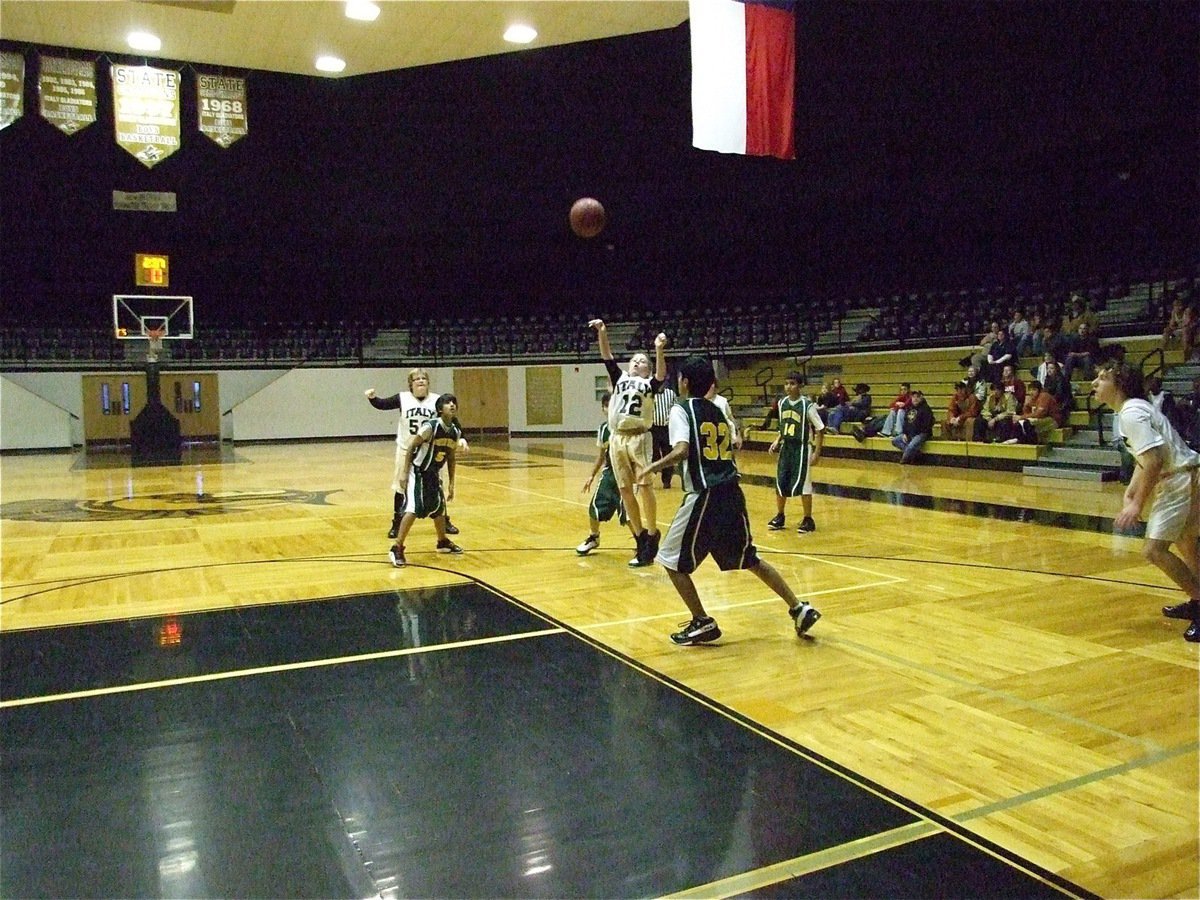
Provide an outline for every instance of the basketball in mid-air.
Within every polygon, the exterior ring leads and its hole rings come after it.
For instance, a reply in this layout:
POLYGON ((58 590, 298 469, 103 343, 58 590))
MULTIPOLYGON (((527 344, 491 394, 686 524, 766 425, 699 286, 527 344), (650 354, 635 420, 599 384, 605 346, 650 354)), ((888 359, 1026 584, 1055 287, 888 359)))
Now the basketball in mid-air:
POLYGON ((602 204, 596 199, 589 197, 584 197, 575 201, 571 208, 569 218, 571 228, 577 236, 584 238, 591 238, 596 236, 604 229, 606 222, 606 213, 602 204))

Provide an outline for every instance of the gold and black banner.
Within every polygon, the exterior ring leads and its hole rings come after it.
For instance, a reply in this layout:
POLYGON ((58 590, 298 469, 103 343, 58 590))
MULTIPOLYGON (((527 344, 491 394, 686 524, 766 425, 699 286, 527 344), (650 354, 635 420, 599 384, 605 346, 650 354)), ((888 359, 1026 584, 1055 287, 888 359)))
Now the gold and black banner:
POLYGON ((124 149, 149 168, 164 160, 181 147, 180 106, 180 72, 144 66, 114 65, 110 69, 112 79, 116 141, 124 149))
POLYGON ((208 74, 197 72, 196 76, 199 131, 224 148, 228 148, 235 141, 248 134, 248 114, 246 84, 245 78, 208 74))
POLYGON ((25 60, 23 55, 18 52, 0 52, 0 130, 14 123, 23 113, 24 83, 25 60))
POLYGON ((38 81, 41 117, 70 136, 96 121, 96 95, 95 62, 43 56, 40 60, 38 81))

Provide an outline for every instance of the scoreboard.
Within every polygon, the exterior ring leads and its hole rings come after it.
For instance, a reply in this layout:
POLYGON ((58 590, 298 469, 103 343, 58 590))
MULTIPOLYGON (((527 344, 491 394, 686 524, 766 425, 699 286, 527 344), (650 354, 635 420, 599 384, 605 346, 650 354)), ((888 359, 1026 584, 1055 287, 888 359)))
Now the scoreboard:
POLYGON ((163 254, 143 253, 135 253, 135 284, 139 287, 155 287, 164 288, 169 287, 169 257, 163 254))

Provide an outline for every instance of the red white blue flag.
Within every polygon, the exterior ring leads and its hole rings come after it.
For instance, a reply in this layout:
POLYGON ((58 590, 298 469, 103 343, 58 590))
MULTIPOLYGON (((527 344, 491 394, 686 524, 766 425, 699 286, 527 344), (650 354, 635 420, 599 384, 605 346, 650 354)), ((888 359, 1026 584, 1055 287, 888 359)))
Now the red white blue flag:
POLYGON ((795 3, 760 0, 689 0, 692 68, 693 145, 699 149, 790 159, 795 159, 794 116, 796 70, 795 59, 795 3))

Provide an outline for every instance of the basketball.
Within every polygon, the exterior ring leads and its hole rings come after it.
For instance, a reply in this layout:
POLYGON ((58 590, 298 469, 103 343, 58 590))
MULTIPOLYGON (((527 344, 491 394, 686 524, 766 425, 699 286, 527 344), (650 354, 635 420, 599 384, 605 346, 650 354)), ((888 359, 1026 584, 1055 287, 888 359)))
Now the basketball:
POLYGON ((569 219, 571 228, 577 236, 584 238, 591 238, 596 236, 604 229, 606 222, 606 214, 603 206, 597 199, 585 197, 575 201, 571 208, 569 219))

